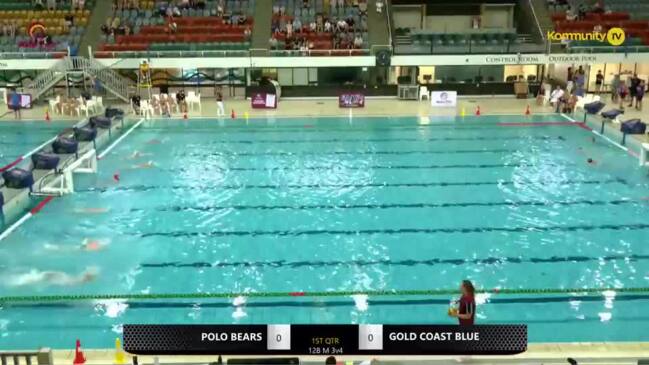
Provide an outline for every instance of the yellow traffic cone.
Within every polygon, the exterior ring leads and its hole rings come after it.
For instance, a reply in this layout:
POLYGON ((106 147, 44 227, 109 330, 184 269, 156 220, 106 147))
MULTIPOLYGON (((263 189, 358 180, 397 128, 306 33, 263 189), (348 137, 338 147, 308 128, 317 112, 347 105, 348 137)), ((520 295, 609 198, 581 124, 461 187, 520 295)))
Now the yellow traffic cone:
POLYGON ((125 355, 123 351, 121 346, 121 342, 119 338, 116 338, 115 343, 115 355, 114 364, 117 365, 121 365, 126 364, 125 355))

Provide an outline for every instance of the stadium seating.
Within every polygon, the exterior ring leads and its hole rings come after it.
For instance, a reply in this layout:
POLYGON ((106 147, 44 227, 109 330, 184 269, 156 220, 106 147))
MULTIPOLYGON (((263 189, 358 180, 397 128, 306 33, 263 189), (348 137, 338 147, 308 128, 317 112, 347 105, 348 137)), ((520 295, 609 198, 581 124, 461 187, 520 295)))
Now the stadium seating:
POLYGON ((86 1, 83 9, 72 9, 70 2, 57 6, 55 10, 39 9, 34 6, 30 0, 18 1, 13 1, 0 1, 0 55, 7 57, 15 57, 16 52, 24 53, 26 58, 43 57, 61 57, 65 55, 69 46, 72 54, 75 54, 90 15, 90 10, 94 5, 94 1, 86 1), (30 29, 36 24, 40 24, 44 28, 36 27, 49 37, 48 42, 43 42, 29 35, 30 29))
MULTIPOLYGON (((605 12, 588 12, 581 18, 577 20, 567 20, 566 12, 555 12, 552 16, 555 32, 575 32, 590 33, 600 26, 603 33, 607 32, 610 28, 617 27, 624 29, 627 36, 623 46, 613 46, 606 42, 590 41, 570 41, 567 48, 569 52, 591 52, 595 49, 599 52, 618 52, 639 51, 644 52, 649 51, 649 3, 643 3, 636 0, 605 0, 605 12)), ((582 2, 574 1, 569 3, 576 13, 582 2)))
POLYGON ((329 1, 327 6, 324 0, 310 0, 306 2, 299 0, 274 0, 273 6, 272 31, 272 37, 269 48, 283 52, 272 52, 276 55, 289 55, 293 53, 284 51, 308 52, 309 55, 339 55, 364 54, 361 50, 369 48, 367 29, 367 10, 358 6, 354 6, 347 2, 342 6, 337 6, 338 2, 333 0, 329 1), (341 21, 345 21, 345 30, 341 31, 337 24, 341 21), (327 21, 331 26, 330 30, 325 28, 327 21), (291 35, 288 34, 287 28, 291 29, 291 35))
POLYGON ((179 15, 170 18, 164 14, 168 2, 160 2, 142 1, 140 9, 117 9, 114 16, 119 18, 122 25, 126 24, 129 29, 128 34, 117 35, 111 34, 106 36, 105 42, 95 54, 96 57, 113 57, 116 52, 121 52, 119 57, 136 57, 141 56, 143 52, 176 55, 181 52, 229 51, 247 52, 250 47, 249 35, 246 31, 252 32, 255 0, 233 0, 223 1, 219 7, 219 0, 212 0, 205 2, 205 8, 194 8, 178 9, 179 15), (175 23, 175 29, 171 29, 171 23, 175 23))

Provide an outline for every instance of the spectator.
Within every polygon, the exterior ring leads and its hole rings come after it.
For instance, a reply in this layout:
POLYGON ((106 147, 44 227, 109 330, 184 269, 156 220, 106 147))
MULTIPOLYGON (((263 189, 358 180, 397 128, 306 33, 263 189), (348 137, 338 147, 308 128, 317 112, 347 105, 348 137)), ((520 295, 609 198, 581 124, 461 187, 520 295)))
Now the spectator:
POLYGON ((596 76, 595 84, 595 88, 598 93, 601 92, 604 80, 604 75, 603 75, 601 70, 599 70, 596 76))
POLYGON ((620 76, 616 74, 617 75, 614 75, 612 80, 611 83, 611 101, 613 102, 617 102, 618 98, 619 87, 620 81, 620 76))
POLYGON ((638 78, 637 74, 634 74, 631 78, 629 88, 630 102, 628 106, 632 108, 634 100, 637 94, 638 87, 640 83, 640 79, 638 78))
POLYGON ((646 85, 644 80, 641 80, 637 87, 636 94, 636 109, 640 111, 642 110, 642 103, 644 95, 646 91, 646 85))
POLYGON ((359 33, 354 39, 354 48, 358 49, 362 48, 363 44, 363 40, 359 33))
POLYGON ((382 13, 384 5, 383 2, 383 0, 377 0, 376 3, 376 12, 380 14, 381 13, 382 13))
POLYGON ((286 26, 286 36, 287 38, 291 38, 293 35, 293 26, 291 22, 288 22, 286 26))
POLYGON ((292 24, 293 28, 296 32, 301 32, 302 26, 302 24, 299 18, 297 17, 295 17, 292 24))
POLYGON ((177 31, 177 23, 173 21, 169 21, 168 24, 168 33, 171 34, 175 34, 177 31))
POLYGON ((11 92, 8 97, 8 102, 9 100, 8 107, 9 109, 14 111, 15 119, 20 119, 21 117, 21 98, 20 94, 15 90, 17 89, 12 89, 11 92))
POLYGON ((247 26, 244 30, 244 35, 247 40, 249 40, 251 37, 252 32, 251 31, 250 27, 247 26))
POLYGON ((584 20, 586 16, 587 12, 587 9, 585 4, 583 3, 581 3, 578 8, 578 20, 584 20))
POLYGON ((566 10, 566 20, 571 21, 575 21, 577 18, 577 16, 571 6, 569 6, 566 10))
POLYGON ((336 365, 337 363, 336 358, 333 356, 328 356, 325 361, 325 365, 336 365))
POLYGON ((332 26, 331 22, 327 19, 324 24, 324 31, 328 33, 330 33, 332 30, 332 26))
POLYGON ((561 100, 563 99, 565 93, 563 89, 562 89, 558 84, 556 88, 550 95, 550 102, 557 112, 559 113, 561 100))
POLYGON ((359 15, 363 16, 367 16, 367 0, 361 0, 358 5, 359 15))
POLYGON ((181 89, 181 90, 176 93, 176 100, 181 112, 183 113, 187 113, 188 107, 186 102, 186 98, 184 90, 181 89))
POLYGON ((620 103, 619 108, 624 111, 624 103, 629 91, 628 86, 627 86, 625 81, 621 80, 619 85, 618 88, 619 101, 620 103))
POLYGON ((116 30, 120 27, 121 22, 119 17, 116 17, 112 20, 110 28, 112 33, 115 34, 116 30))
POLYGON ((594 13, 596 13, 601 14, 605 12, 605 8, 603 2, 600 0, 598 0, 593 6, 592 10, 590 10, 594 13))

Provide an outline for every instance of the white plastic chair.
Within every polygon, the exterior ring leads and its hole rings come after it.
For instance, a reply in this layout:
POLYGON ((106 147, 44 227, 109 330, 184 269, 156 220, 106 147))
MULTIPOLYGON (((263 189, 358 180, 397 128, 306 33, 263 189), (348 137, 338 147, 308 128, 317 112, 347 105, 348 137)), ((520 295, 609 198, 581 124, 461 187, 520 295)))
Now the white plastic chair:
POLYGON ((175 98, 170 97, 168 94, 161 94, 161 100, 164 100, 167 104, 169 108, 169 113, 171 114, 173 111, 178 112, 178 106, 176 102, 175 98))
POLYGON ((79 103, 79 104, 76 109, 78 115, 80 116, 81 114, 81 112, 85 112, 86 117, 90 116, 89 115, 89 105, 87 105, 82 97, 78 97, 77 99, 79 103))
POLYGON ((152 105, 150 104, 148 100, 141 100, 140 103, 140 109, 142 116, 146 119, 147 119, 151 118, 154 114, 154 109, 152 105))
POLYGON ((97 96, 95 99, 95 107, 97 111, 98 112, 102 112, 104 109, 103 101, 103 97, 101 96, 97 96))
POLYGON ((60 103, 61 99, 60 95, 57 95, 55 99, 50 99, 48 100, 49 104, 49 106, 53 114, 57 112, 57 107, 60 103))
POLYGON ((429 101, 430 99, 430 95, 426 86, 420 86, 419 91, 419 100, 423 100, 425 96, 429 101))
POLYGON ((194 109, 194 105, 197 105, 200 112, 202 112, 202 108, 201 104, 200 95, 195 93, 194 91, 188 91, 186 98, 186 101, 188 105, 188 108, 193 111, 194 109))

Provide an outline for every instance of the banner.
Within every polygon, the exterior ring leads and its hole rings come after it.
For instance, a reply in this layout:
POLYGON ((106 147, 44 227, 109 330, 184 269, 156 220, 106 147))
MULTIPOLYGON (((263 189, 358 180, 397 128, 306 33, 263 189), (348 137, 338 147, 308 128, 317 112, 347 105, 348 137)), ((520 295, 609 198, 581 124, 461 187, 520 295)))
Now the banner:
POLYGON ((432 107, 455 107, 457 104, 457 91, 433 91, 430 98, 432 107))
POLYGON ((277 98, 275 94, 259 93, 254 93, 251 97, 251 107, 255 109, 273 109, 277 107, 277 98))
POLYGON ((339 95, 339 107, 344 108, 360 108, 364 107, 365 97, 364 99, 364 94, 357 92, 352 93, 343 93, 339 95))

